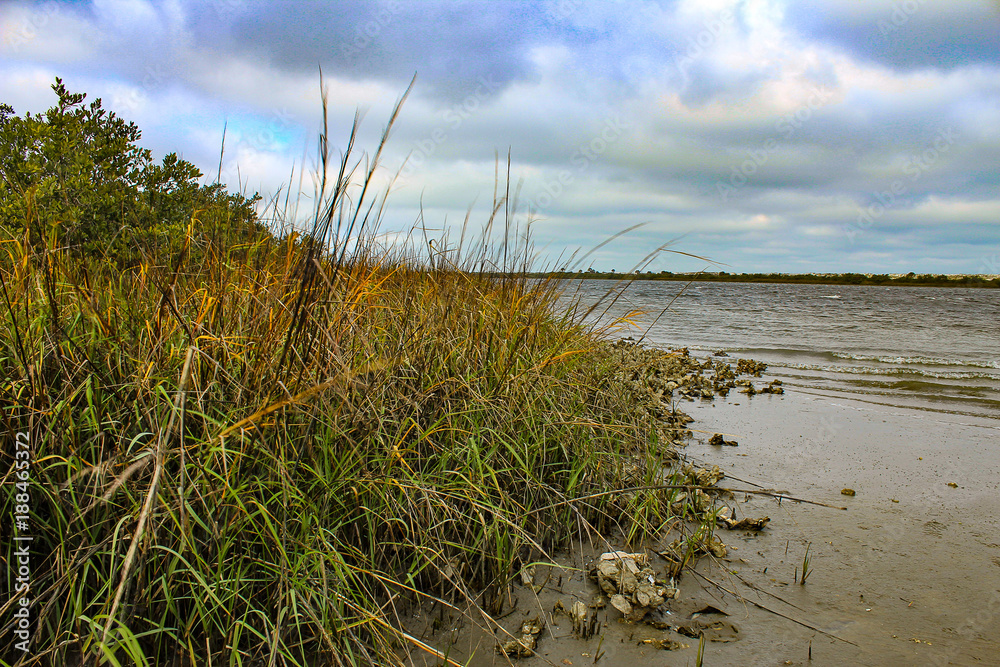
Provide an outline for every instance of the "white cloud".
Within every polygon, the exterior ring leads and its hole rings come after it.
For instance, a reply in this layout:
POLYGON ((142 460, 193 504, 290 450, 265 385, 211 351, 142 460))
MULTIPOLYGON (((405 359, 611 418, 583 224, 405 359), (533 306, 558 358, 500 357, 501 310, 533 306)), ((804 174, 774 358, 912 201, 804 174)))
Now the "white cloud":
MULTIPOLYGON (((494 151, 512 151, 512 177, 525 179, 521 202, 538 204, 547 188, 552 201, 538 207, 539 232, 554 253, 562 246, 592 241, 635 222, 652 223, 601 255, 603 262, 621 267, 672 235, 691 231, 686 248, 723 258, 737 270, 768 270, 812 261, 861 270, 890 262, 872 246, 894 243, 893 265, 933 256, 905 231, 969 224, 1000 246, 998 211, 996 160, 1000 158, 1000 69, 977 54, 973 64, 900 68, 891 58, 868 57, 855 45, 881 14, 862 2, 848 6, 768 0, 686 0, 667 10, 654 3, 582 3, 566 16, 548 15, 527 4, 521 17, 491 4, 440 45, 428 36, 400 41, 415 16, 395 15, 352 62, 338 50, 359 26, 344 24, 326 36, 326 15, 309 18, 297 4, 115 0, 96 0, 86 12, 62 4, 43 22, 27 3, 6 3, 0 10, 4 40, 25 25, 39 24, 15 52, 9 39, 3 46, 2 97, 19 111, 42 111, 55 101, 49 87, 56 76, 139 124, 146 144, 159 153, 176 150, 214 176, 223 126, 228 120, 226 172, 232 184, 237 161, 243 182, 267 192, 282 186, 320 129, 319 76, 302 62, 327 64, 332 152, 343 148, 357 108, 366 110, 357 149, 372 151, 392 107, 414 69, 420 76, 384 155, 380 186, 408 153, 414 166, 396 186, 386 223, 402 229, 412 224, 422 195, 429 224, 459 224, 473 200, 482 220, 494 190, 494 151), (842 229, 879 192, 901 176, 905 158, 921 154, 939 128, 952 126, 960 137, 949 152, 907 184, 906 195, 851 247, 842 229), (578 151, 601 136, 609 118, 619 118, 628 127, 579 168, 578 151), (826 15, 803 15, 811 6, 841 21, 811 31, 802 26, 826 15), (720 197, 717 183, 729 183, 736 169, 747 172, 731 197, 720 197), (500 48, 496 22, 519 36, 500 48), (572 177, 553 197, 551 185, 567 170, 572 177)), ((913 21, 937 21, 952 34, 963 26, 948 10, 927 4, 913 21)), ((371 20, 373 5, 355 2, 342 6, 344 20, 371 20)), ((468 11, 426 3, 427 14, 452 18, 468 11)))
POLYGON ((100 35, 93 24, 68 9, 68 3, 50 2, 38 4, 16 2, 0 7, 0 54, 11 61, 24 63, 41 62, 60 64, 70 64, 92 58, 97 52, 100 35))

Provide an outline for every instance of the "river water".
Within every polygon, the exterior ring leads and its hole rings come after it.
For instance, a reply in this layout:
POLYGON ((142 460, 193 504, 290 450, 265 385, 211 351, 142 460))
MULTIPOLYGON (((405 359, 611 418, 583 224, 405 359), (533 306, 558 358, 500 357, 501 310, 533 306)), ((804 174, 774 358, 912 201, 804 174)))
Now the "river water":
POLYGON ((582 280, 565 284, 567 303, 577 298, 585 308, 601 301, 589 320, 607 323, 633 310, 644 313, 634 319, 638 326, 617 328, 616 335, 628 335, 658 347, 687 346, 697 357, 724 351, 732 357, 747 357, 768 363, 770 374, 803 391, 815 391, 889 405, 1000 420, 1000 290, 989 289, 718 283, 686 283, 663 281, 634 281, 582 280))

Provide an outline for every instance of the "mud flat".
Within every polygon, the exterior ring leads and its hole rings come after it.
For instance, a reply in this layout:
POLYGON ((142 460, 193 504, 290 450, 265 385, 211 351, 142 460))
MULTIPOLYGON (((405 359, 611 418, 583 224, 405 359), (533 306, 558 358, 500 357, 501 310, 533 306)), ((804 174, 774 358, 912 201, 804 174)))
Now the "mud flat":
MULTIPOLYGON (((792 386, 781 396, 732 396, 686 406, 696 421, 691 427, 727 433, 740 443, 736 448, 695 443, 688 447, 688 455, 720 466, 733 486, 747 487, 747 482, 786 491, 793 495, 848 508, 843 511, 784 501, 778 509, 766 498, 751 497, 739 506, 747 515, 767 511, 773 518, 766 531, 737 543, 726 564, 764 592, 758 595, 734 588, 736 592, 854 643, 837 641, 752 607, 733 616, 743 615, 744 640, 735 644, 711 644, 706 651, 706 664, 1000 665, 1000 424, 997 420, 883 406, 833 395, 799 392, 792 386), (810 545, 810 573, 804 586, 796 583, 806 546, 810 545), (779 596, 796 607, 776 601, 769 593, 779 596), (844 488, 856 491, 854 497, 841 494, 844 488)), ((731 610, 739 603, 726 599, 731 610)))
MULTIPOLYGON (((679 594, 663 603, 659 626, 627 622, 611 604, 593 605, 598 587, 588 573, 602 553, 626 547, 620 541, 595 535, 554 556, 559 567, 536 566, 530 578, 513 587, 515 603, 499 623, 515 637, 523 627, 541 627, 533 656, 509 659, 495 648, 511 636, 482 630, 472 619, 438 611, 412 617, 410 627, 438 647, 451 644, 450 661, 472 665, 694 665, 698 648, 698 626, 705 628, 704 665, 1000 665, 1000 422, 993 420, 879 405, 796 389, 787 385, 785 394, 747 396, 736 392, 707 401, 681 402, 683 409, 694 417, 695 436, 684 453, 704 466, 718 465, 727 476, 719 486, 785 493, 832 507, 739 493, 725 501, 738 517, 772 517, 762 532, 717 529, 728 548, 725 557, 705 557, 675 582, 679 594), (707 443, 716 432, 738 446, 712 446, 707 443), (587 604, 585 621, 572 618, 575 603, 587 604), (808 547, 807 582, 800 583, 808 547), (594 635, 582 638, 579 627, 587 627, 594 635)), ((665 545, 653 543, 642 549, 656 573, 667 572, 671 563, 657 554, 665 545)), ((427 654, 409 656, 414 664, 442 664, 427 654)))

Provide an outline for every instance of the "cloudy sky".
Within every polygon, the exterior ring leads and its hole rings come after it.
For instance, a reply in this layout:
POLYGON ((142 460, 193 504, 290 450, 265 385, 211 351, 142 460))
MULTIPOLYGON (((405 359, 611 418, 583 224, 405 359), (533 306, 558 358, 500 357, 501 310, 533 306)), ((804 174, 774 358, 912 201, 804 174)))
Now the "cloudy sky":
MULTIPOLYGON (((56 100, 50 88, 55 76, 140 125, 144 145, 159 155, 176 151, 215 180, 224 125, 228 124, 222 180, 266 195, 286 186, 311 193, 308 179, 299 187, 298 170, 314 165, 320 118, 319 67, 328 87, 330 134, 337 148, 343 147, 356 110, 364 112, 360 145, 371 151, 392 107, 416 73, 416 81, 383 158, 382 183, 402 167, 389 200, 385 232, 410 229, 422 206, 431 233, 460 222, 471 205, 474 225, 482 224, 493 195, 496 156, 509 154, 522 217, 533 216, 532 234, 542 263, 595 246, 619 230, 645 223, 589 256, 586 266, 626 271, 664 242, 683 252, 710 257, 727 271, 1000 273, 1000 3, 995 0, 620 0, 456 1, 50 0, 0 3, 0 98, 20 113, 45 111, 56 100)), ((696 271, 707 264, 670 253, 654 260, 651 270, 696 271)))

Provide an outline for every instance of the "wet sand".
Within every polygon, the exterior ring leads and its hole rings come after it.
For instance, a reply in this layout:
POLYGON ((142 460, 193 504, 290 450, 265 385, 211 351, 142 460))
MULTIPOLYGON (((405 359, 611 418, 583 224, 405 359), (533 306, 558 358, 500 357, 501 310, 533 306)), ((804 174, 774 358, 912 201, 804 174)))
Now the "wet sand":
MULTIPOLYGON (((856 643, 856 647, 790 625, 767 621, 779 635, 759 638, 755 621, 745 621, 748 639, 733 645, 711 645, 705 656, 718 656, 721 664, 799 664, 807 662, 806 643, 812 638, 812 664, 897 665, 999 665, 1000 657, 1000 424, 995 420, 878 405, 834 395, 800 392, 791 387, 785 395, 748 397, 736 394, 714 403, 687 404, 696 427, 734 434, 741 446, 723 449, 692 443, 687 452, 696 459, 718 464, 729 475, 816 501, 848 507, 847 511, 783 502, 779 508, 760 496, 740 505, 747 514, 769 513, 773 521, 761 536, 746 540, 730 556, 744 577, 804 609, 806 613, 776 603, 775 608, 856 643), (804 587, 792 582, 807 544, 811 543, 811 573, 804 587), (840 494, 844 487, 856 490, 854 498, 840 494)), ((745 485, 730 478, 733 487, 745 485)))
MULTIPOLYGON (((771 524, 760 534, 720 530, 719 535, 731 549, 725 559, 702 558, 696 570, 723 587, 788 618, 760 609, 689 573, 679 581, 680 599, 669 604, 679 620, 708 603, 730 614, 723 618, 739 627, 740 641, 706 643, 705 665, 1000 665, 1000 423, 994 420, 879 405, 791 388, 782 396, 730 394, 728 398, 681 404, 695 419, 695 437, 685 454, 706 465, 717 464, 729 477, 720 486, 772 489, 848 509, 842 510, 740 494, 730 501, 739 516, 771 516, 771 524), (705 441, 716 431, 739 441, 739 447, 711 447, 705 441), (808 544, 811 570, 805 586, 795 582, 808 544), (854 498, 840 494, 844 487, 856 490, 854 498)), ((601 626, 596 637, 586 641, 573 638, 569 618, 552 612, 555 601, 590 600, 597 588, 581 572, 606 545, 578 545, 557 560, 575 569, 539 570, 534 580, 546 586, 536 593, 517 585, 518 605, 501 623, 512 632, 526 619, 541 615, 548 625, 540 636, 536 656, 513 661, 523 666, 576 664, 602 665, 694 665, 698 640, 620 620, 621 614, 609 608, 600 611, 601 626), (689 644, 689 649, 658 651, 640 641, 666 637, 689 644)), ((430 618, 412 620, 427 629, 426 640, 437 646, 448 645, 449 628, 455 629, 452 660, 473 665, 508 665, 507 659, 494 653, 495 638, 459 618, 443 617, 444 632, 430 633, 430 618)), ((667 563, 656 557, 653 567, 662 572, 667 563)))

